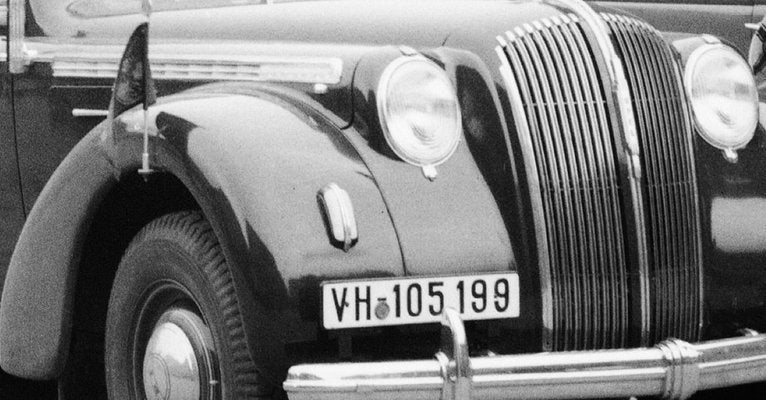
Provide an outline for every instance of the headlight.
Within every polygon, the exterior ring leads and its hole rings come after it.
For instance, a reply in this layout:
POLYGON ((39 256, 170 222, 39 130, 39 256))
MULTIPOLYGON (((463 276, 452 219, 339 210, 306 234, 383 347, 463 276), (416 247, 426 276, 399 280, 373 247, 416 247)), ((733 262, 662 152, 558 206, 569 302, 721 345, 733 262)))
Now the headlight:
POLYGON ((377 96, 377 106, 382 129, 387 142, 396 155, 406 162, 423 167, 431 167, 444 162, 453 154, 459 142, 462 130, 460 111, 456 95, 451 81, 442 68, 421 56, 400 57, 386 67, 379 82, 377 96))
POLYGON ((748 64, 739 54, 730 47, 720 44, 712 44, 699 47, 689 57, 685 71, 685 82, 698 128, 704 139, 714 146, 726 150, 733 150, 743 147, 752 139, 758 119, 758 97, 754 77, 748 64))

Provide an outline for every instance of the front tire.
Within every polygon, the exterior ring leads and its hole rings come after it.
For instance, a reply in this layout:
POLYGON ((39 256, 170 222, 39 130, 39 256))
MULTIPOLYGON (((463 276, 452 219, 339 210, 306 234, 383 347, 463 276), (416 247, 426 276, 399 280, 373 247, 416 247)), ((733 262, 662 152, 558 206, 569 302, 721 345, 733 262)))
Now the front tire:
POLYGON ((164 216, 150 223, 135 237, 122 258, 114 282, 108 308, 105 350, 106 380, 109 399, 217 399, 239 399, 254 398, 264 391, 246 344, 240 308, 229 268, 209 223, 197 212, 181 212, 164 216))

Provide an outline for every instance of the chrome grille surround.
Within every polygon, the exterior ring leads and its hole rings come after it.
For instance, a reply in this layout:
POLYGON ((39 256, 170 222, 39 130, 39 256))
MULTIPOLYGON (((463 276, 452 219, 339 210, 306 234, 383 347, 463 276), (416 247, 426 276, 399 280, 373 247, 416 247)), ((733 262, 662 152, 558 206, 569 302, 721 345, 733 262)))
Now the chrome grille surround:
POLYGON ((655 342, 672 336, 690 340, 699 340, 702 321, 702 279, 698 197, 692 142, 693 130, 681 80, 682 75, 669 47, 656 29, 641 21, 611 14, 601 14, 613 33, 615 43, 621 54, 629 82, 640 137, 641 151, 645 155, 644 168, 645 178, 642 185, 646 201, 646 220, 649 245, 651 304, 651 329, 650 341, 655 342))
POLYGON ((700 237, 690 125, 680 82, 680 74, 669 49, 657 32, 644 24, 596 14, 600 23, 582 20, 583 10, 572 7, 579 15, 569 14, 522 25, 498 38, 497 50, 523 156, 532 200, 543 295, 544 349, 565 350, 618 347, 653 342, 670 336, 698 339, 701 318, 701 294, 700 237), (635 53, 624 59, 616 56, 628 52, 627 30, 635 33, 635 53), (658 80, 656 87, 636 85, 650 76, 658 80), (598 39, 606 32, 612 34, 610 46, 604 46, 598 39), (630 109, 627 116, 623 106, 627 100, 630 109), (661 67, 647 60, 660 59, 661 67), (649 90, 642 98, 639 89, 649 90), (640 118, 636 125, 633 112, 640 118), (609 61, 618 61, 619 68, 609 61))

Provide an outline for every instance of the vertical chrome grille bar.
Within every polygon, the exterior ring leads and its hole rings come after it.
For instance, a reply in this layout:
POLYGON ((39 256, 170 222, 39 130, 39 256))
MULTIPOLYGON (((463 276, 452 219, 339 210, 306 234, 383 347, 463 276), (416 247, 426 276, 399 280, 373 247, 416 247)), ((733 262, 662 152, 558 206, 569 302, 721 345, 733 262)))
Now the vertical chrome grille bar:
POLYGON ((641 161, 634 112, 631 101, 629 88, 622 62, 609 35, 609 30, 601 16, 582 0, 541 0, 545 3, 565 9, 577 15, 580 25, 589 45, 593 47, 594 60, 599 71, 610 114, 609 123, 618 146, 615 150, 621 179, 625 184, 622 199, 628 212, 624 213, 626 227, 625 236, 631 244, 630 251, 631 270, 635 271, 637 279, 632 285, 638 301, 634 310, 639 344, 647 344, 649 336, 650 307, 648 303, 649 293, 647 250, 643 192, 641 187, 642 179, 641 161))
POLYGON ((672 113, 671 121, 674 132, 686 133, 672 136, 677 139, 675 148, 681 161, 676 165, 680 166, 679 175, 680 186, 672 186, 678 190, 682 211, 679 213, 683 254, 683 270, 684 288, 691 293, 694 301, 684 301, 686 319, 684 326, 688 328, 688 336, 690 340, 699 339, 702 320, 702 302, 700 286, 702 282, 701 257, 697 255, 701 250, 698 225, 699 212, 696 188, 696 173, 694 169, 693 150, 691 146, 693 134, 690 123, 684 123, 685 101, 680 72, 669 53, 667 46, 661 39, 654 29, 645 24, 635 21, 634 24, 655 35, 649 36, 654 54, 663 61, 662 66, 664 67, 663 82, 667 91, 667 98, 676 98, 675 107, 667 107, 672 113))
MULTIPOLYGON (((566 23, 572 24, 573 28, 565 30, 565 36, 570 36, 573 43, 579 54, 587 56, 581 58, 584 62, 586 74, 592 99, 595 103, 599 125, 599 135, 594 137, 598 140, 598 147, 604 155, 609 182, 604 188, 615 188, 608 191, 608 197, 605 201, 609 204, 611 211, 610 221, 616 222, 610 236, 616 244, 615 248, 616 254, 601 265, 602 279, 605 285, 618 287, 615 291, 623 294, 617 299, 603 296, 604 304, 616 317, 621 314, 624 323, 615 331, 614 343, 624 343, 627 339, 626 335, 628 314, 627 303, 627 272, 623 238, 622 213, 620 203, 620 191, 619 178, 617 174, 617 160, 615 156, 615 146, 612 140, 614 135, 608 122, 605 96, 601 89, 601 82, 591 50, 582 31, 579 27, 579 18, 573 15, 562 15, 562 20, 566 23), (608 278, 611 273, 615 273, 616 281, 608 278)), ((586 99, 591 99, 586 92, 586 99)))
POLYGON ((584 270, 591 266, 588 256, 593 247, 587 243, 594 243, 593 238, 586 231, 587 200, 579 188, 582 179, 588 180, 587 170, 583 168, 582 150, 576 148, 574 141, 576 136, 572 132, 577 129, 571 125, 574 115, 570 114, 568 108, 573 106, 564 97, 566 73, 561 70, 561 61, 557 51, 552 50, 550 35, 540 22, 535 22, 532 29, 528 29, 529 35, 537 47, 545 68, 546 75, 550 77, 547 81, 547 90, 552 96, 549 100, 556 112, 557 126, 562 131, 550 138, 555 144, 561 168, 566 171, 563 192, 571 194, 574 223, 571 230, 574 234, 571 238, 576 245, 575 259, 569 272, 573 276, 575 307, 584 311, 573 313, 575 320, 575 331, 583 333, 579 336, 575 334, 575 348, 588 348, 592 346, 591 338, 597 335, 595 331, 597 322, 592 316, 598 315, 593 308, 598 304, 590 300, 591 286, 588 277, 593 275, 584 270), (557 83, 552 77, 559 77, 557 83))
MULTIPOLYGON (((683 293, 681 289, 682 283, 679 274, 674 273, 684 262, 679 253, 681 235, 673 229, 683 225, 678 219, 680 215, 674 182, 679 182, 680 178, 675 164, 678 159, 675 149, 677 145, 677 136, 668 125, 670 118, 667 111, 672 107, 664 102, 659 104, 647 98, 645 104, 651 105, 653 109, 659 109, 663 114, 655 114, 656 125, 660 125, 651 138, 653 142, 649 147, 654 147, 657 151, 663 153, 658 156, 661 160, 660 166, 664 173, 647 182, 648 185, 654 185, 659 196, 655 198, 653 204, 661 202, 665 215, 665 219, 673 223, 664 223, 660 219, 652 223, 655 229, 662 229, 665 235, 665 242, 668 246, 668 250, 663 261, 667 263, 666 269, 659 265, 653 266, 657 270, 661 269, 669 277, 672 284, 669 299, 671 303, 668 314, 664 316, 665 326, 660 328, 658 335, 669 336, 671 331, 676 332, 680 335, 685 334, 680 322, 683 318, 683 300, 679 297, 683 293), (662 141, 671 142, 663 146, 662 141)), ((636 26, 628 23, 625 18, 617 18, 628 30, 630 36, 634 37, 637 43, 637 54, 641 55, 643 60, 655 60, 646 69, 647 79, 653 82, 651 99, 668 99, 667 93, 662 93, 664 83, 663 74, 658 71, 658 61, 661 55, 656 54, 652 55, 651 47, 647 42, 647 36, 635 31, 636 26)))
MULTIPOLYGON (((588 137, 592 140, 598 163, 597 168, 601 171, 602 180, 598 188, 604 209, 606 236, 608 247, 607 258, 603 259, 599 269, 605 276, 605 271, 612 267, 616 272, 618 281, 623 283, 627 282, 626 270, 624 266, 624 251, 622 243, 623 234, 621 222, 611 225, 614 229, 609 231, 611 221, 621 221, 622 217, 619 205, 619 188, 610 130, 607 121, 603 94, 599 89, 599 78, 594 64, 590 57, 582 57, 581 54, 589 54, 589 49, 580 31, 575 29, 566 29, 559 27, 575 62, 582 85, 588 112, 584 118, 594 122, 594 129, 588 137)), ((625 284, 617 284, 615 290, 621 302, 621 307, 610 307, 616 320, 620 320, 622 328, 612 331, 612 340, 616 343, 624 343, 625 338, 622 333, 627 327, 627 288, 625 284)), ((562 14, 561 19, 566 25, 577 21, 575 16, 571 18, 562 14)), ((609 303, 609 298, 605 294, 600 298, 605 308, 609 303)))
POLYGON ((652 244, 648 250, 652 256, 650 260, 652 313, 652 342, 670 336, 691 340, 699 339, 702 316, 702 272, 698 198, 692 144, 692 133, 678 67, 669 48, 658 32, 645 23, 620 16, 602 14, 613 34, 615 43, 622 54, 629 78, 634 107, 639 120, 639 133, 646 173, 645 189, 647 201, 646 225, 652 244))
MULTIPOLYGON (((540 134, 533 137, 538 156, 538 161, 546 161, 538 164, 538 168, 547 171, 546 180, 541 181, 543 191, 552 194, 551 199, 557 224, 550 227, 554 230, 554 238, 549 242, 556 247, 558 259, 554 266, 571 265, 574 261, 572 241, 573 237, 572 232, 573 217, 563 210, 571 210, 571 200, 567 191, 556 190, 565 185, 561 170, 560 162, 551 139, 552 103, 544 96, 541 82, 548 82, 547 77, 538 60, 533 60, 529 50, 530 40, 526 36, 526 31, 518 27, 515 31, 516 37, 508 37, 509 41, 514 44, 519 58, 525 67, 522 71, 526 72, 523 76, 517 73, 517 80, 526 81, 532 95, 530 104, 526 104, 539 120, 538 129, 540 134), (517 45, 520 41, 523 45, 517 45)), ((567 326, 575 326, 574 313, 570 311, 576 306, 571 290, 561 290, 564 295, 558 301, 561 311, 559 315, 567 326)), ((561 283, 560 288, 574 288, 574 282, 571 274, 556 267, 553 272, 560 277, 561 283)), ((566 334, 558 339, 564 341, 559 344, 567 349, 570 345, 570 341, 578 341, 578 334, 571 338, 566 334)))
MULTIPOLYGON (((633 93, 633 101, 643 104, 657 97, 657 93, 650 93, 651 83, 646 81, 646 77, 637 72, 635 68, 639 64, 635 61, 626 62, 626 70, 633 93)), ((656 135, 658 130, 655 119, 650 116, 657 115, 658 111, 652 102, 649 107, 637 107, 636 113, 639 131, 648 134, 656 135)), ((667 232, 650 231, 650 263, 653 267, 659 264, 659 257, 669 251, 667 232)), ((625 32, 613 30, 618 46, 622 51, 623 58, 627 60, 641 54, 637 49, 632 37, 628 36, 625 32)), ((658 334, 657 329, 664 324, 657 324, 655 320, 664 320, 668 314, 669 302, 672 293, 664 293, 657 298, 661 301, 652 304, 654 334, 658 334)), ((661 160, 657 158, 660 152, 654 150, 644 153, 644 160, 646 179, 651 181, 661 174, 657 169, 661 160)), ((668 213, 665 207, 656 208, 648 207, 647 214, 650 219, 661 220, 668 217, 668 213)), ((664 194, 656 192, 662 188, 650 187, 647 195, 649 203, 664 202, 664 194)), ((669 281, 671 276, 663 276, 662 281, 669 281)), ((653 288, 658 283, 655 279, 652 283, 653 288)), ((648 142, 654 144, 656 139, 648 142)), ((654 277, 658 276, 655 270, 654 277)))
MULTIPOLYGON (((512 71, 510 61, 514 55, 506 50, 509 46, 503 36, 497 36, 498 45, 495 49, 501 63, 500 71, 506 86, 511 111, 515 117, 514 122, 519 141, 526 172, 527 184, 532 195, 531 204, 532 219, 536 229, 535 240, 539 269, 540 281, 542 316, 542 349, 549 352, 553 347, 552 343, 558 338, 554 336, 554 320, 558 321, 558 314, 561 306, 553 301, 553 285, 559 283, 561 279, 552 272, 549 245, 549 237, 550 231, 548 227, 552 226, 551 216, 544 211, 550 207, 550 199, 546 198, 544 204, 540 182, 543 171, 538 172, 534 148, 530 135, 530 124, 533 120, 526 111, 522 102, 521 98, 529 98, 528 89, 517 81, 512 71)), ((514 59, 515 65, 519 64, 518 59, 514 59)), ((508 37, 513 35, 508 31, 508 37)))
MULTIPOLYGON (((694 136, 691 119, 691 114, 687 106, 686 93, 683 87, 680 61, 671 56, 664 58, 666 68, 675 78, 670 80, 670 86, 676 91, 680 107, 676 107, 676 116, 675 123, 679 132, 687 132, 684 136, 679 150, 684 157, 682 173, 687 180, 684 186, 684 200, 689 206, 685 208, 686 221, 685 226, 689 234, 684 236, 688 241, 687 253, 689 282, 695 303, 689 302, 690 311, 689 322, 691 328, 690 339, 699 340, 701 338, 704 315, 703 309, 704 307, 702 253, 700 219, 700 209, 698 196, 693 143, 692 136, 694 136)), ((665 43, 659 39, 654 39, 655 47, 668 47, 665 43)), ((646 24, 642 25, 647 29, 655 31, 646 24)))
POLYGON ((579 196, 580 204, 578 215, 580 248, 585 251, 580 252, 580 264, 583 268, 579 273, 583 278, 578 279, 582 285, 582 291, 580 295, 584 304, 583 325, 583 341, 582 346, 587 347, 603 345, 598 343, 593 343, 594 339, 604 335, 603 319, 598 318, 598 313, 594 310, 601 304, 598 300, 599 293, 596 275, 594 270, 597 266, 596 246, 589 246, 596 238, 595 228, 592 218, 587 217, 595 214, 593 202, 589 187, 595 179, 590 175, 594 168, 589 168, 588 163, 584 158, 592 156, 590 152, 586 152, 583 142, 580 115, 575 108, 575 103, 582 107, 574 97, 575 91, 570 81, 576 76, 571 67, 562 60, 563 54, 552 34, 553 22, 545 18, 542 22, 545 28, 539 24, 534 24, 537 29, 537 35, 542 37, 548 49, 548 60, 552 70, 560 79, 560 89, 556 90, 561 119, 565 128, 564 138, 567 143, 569 163, 576 159, 577 169, 574 185, 578 185, 577 178, 585 181, 581 183, 584 190, 575 190, 574 195, 579 196))
POLYGON ((527 169, 527 176, 533 170, 538 173, 530 179, 539 182, 540 192, 531 191, 534 204, 538 204, 542 215, 536 218, 549 224, 538 230, 538 244, 542 243, 540 232, 544 228, 551 283, 552 325, 552 350, 621 347, 626 344, 628 329, 627 267, 625 261, 618 177, 606 102, 592 51, 585 39, 576 15, 544 20, 517 28, 498 39, 501 46, 496 49, 504 64, 501 68, 514 109, 515 115, 523 115, 526 122, 516 125, 526 160, 534 161, 532 167, 527 169))

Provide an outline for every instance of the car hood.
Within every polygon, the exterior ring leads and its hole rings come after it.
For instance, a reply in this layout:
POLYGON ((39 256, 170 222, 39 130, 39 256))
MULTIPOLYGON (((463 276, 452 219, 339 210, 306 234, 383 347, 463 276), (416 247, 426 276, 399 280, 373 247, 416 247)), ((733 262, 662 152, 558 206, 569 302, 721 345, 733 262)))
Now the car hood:
MULTIPOLYGON (((502 32, 520 22, 551 13, 550 8, 536 1, 460 0, 383 1, 327 0, 321 1, 235 6, 197 10, 155 12, 150 19, 152 37, 167 37, 187 39, 310 42, 381 45, 398 45, 405 44, 415 47, 434 47, 442 45, 452 32, 476 29, 481 30, 494 28, 494 32, 502 32)), ((47 35, 63 37, 103 37, 126 38, 135 26, 146 19, 143 15, 123 15, 85 18, 70 11, 71 0, 33 1, 32 7, 36 21, 47 35)))

